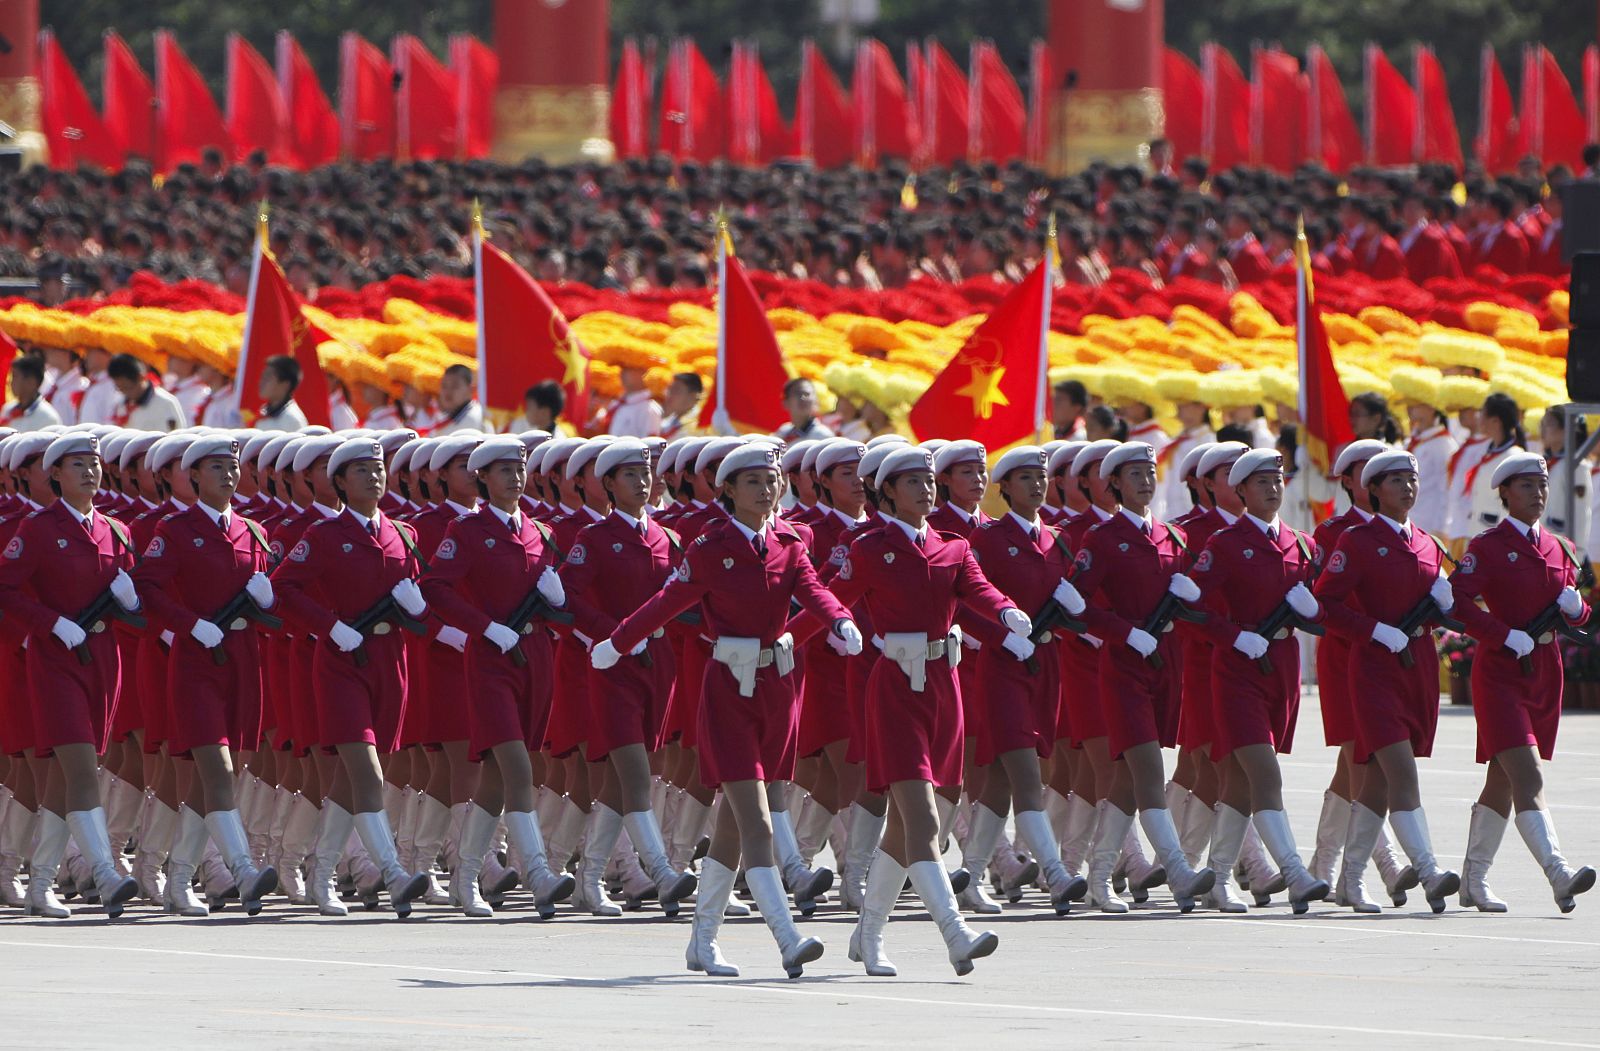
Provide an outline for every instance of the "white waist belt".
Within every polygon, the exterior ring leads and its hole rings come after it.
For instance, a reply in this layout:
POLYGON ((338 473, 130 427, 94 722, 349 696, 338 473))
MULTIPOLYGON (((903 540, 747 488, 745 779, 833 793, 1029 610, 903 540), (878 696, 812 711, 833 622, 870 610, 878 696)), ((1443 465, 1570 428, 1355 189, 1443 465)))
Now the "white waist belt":
POLYGON ((952 668, 958 667, 961 659, 961 632, 958 626, 952 626, 947 636, 933 639, 922 633, 889 633, 873 636, 873 644, 881 650, 885 657, 895 661, 907 677, 913 692, 924 692, 926 683, 926 662, 946 658, 952 668))
POLYGON ((760 638, 721 637, 713 641, 712 658, 728 667, 738 683, 740 695, 746 697, 753 696, 757 671, 762 668, 775 667, 779 676, 787 676, 794 668, 792 636, 786 633, 777 638, 771 648, 762 647, 760 638))

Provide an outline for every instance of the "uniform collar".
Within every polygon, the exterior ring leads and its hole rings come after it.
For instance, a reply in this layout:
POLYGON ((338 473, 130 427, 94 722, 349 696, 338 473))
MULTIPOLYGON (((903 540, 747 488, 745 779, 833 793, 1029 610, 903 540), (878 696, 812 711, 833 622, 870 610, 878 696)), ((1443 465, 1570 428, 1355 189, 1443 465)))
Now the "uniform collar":
POLYGON ((520 526, 521 520, 521 514, 520 509, 510 514, 503 511, 493 504, 487 503, 480 505, 488 510, 497 518, 509 528, 515 530, 520 526), (518 520, 515 527, 512 522, 514 514, 518 520))
POLYGON ((67 512, 78 522, 90 530, 94 527, 97 515, 92 506, 87 515, 81 513, 64 500, 58 501, 67 512))
POLYGON ((864 512, 860 517, 852 518, 836 507, 829 507, 830 512, 835 515, 846 525, 850 527, 856 527, 866 520, 867 516, 864 512))
POLYGON ((1219 506, 1214 506, 1213 509, 1226 525, 1230 526, 1239 520, 1239 516, 1227 511, 1219 506))
POLYGON ((765 544, 765 537, 768 531, 765 524, 760 531, 751 530, 734 516, 730 515, 728 519, 746 539, 753 544, 760 538, 763 545, 765 544))
POLYGON ((640 517, 636 518, 613 506, 612 513, 632 530, 638 533, 642 533, 646 530, 649 518, 648 509, 643 510, 640 517))
POLYGON ((1261 520, 1256 516, 1247 512, 1245 517, 1256 526, 1265 534, 1275 530, 1281 535, 1282 531, 1282 522, 1276 514, 1270 522, 1261 520))
POLYGON ((1531 543, 1537 545, 1539 537, 1543 534, 1537 523, 1531 526, 1509 515, 1502 519, 1531 543))
POLYGON ((1119 512, 1144 533, 1153 534, 1154 516, 1141 516, 1132 512, 1125 507, 1120 507, 1119 512))
POLYGON ((1379 513, 1376 517, 1380 519, 1394 530, 1398 534, 1404 536, 1406 530, 1415 528, 1409 522, 1405 523, 1399 522, 1379 513))
POLYGON ((227 511, 218 511, 203 502, 197 502, 196 506, 215 524, 222 529, 221 519, 224 514, 229 514, 231 519, 231 508, 227 511))
POLYGON ((363 532, 373 533, 382 525, 383 517, 381 510, 377 510, 370 519, 355 510, 347 504, 344 511, 356 522, 363 532))
POLYGON ((1018 524, 1024 533, 1037 537, 1042 530, 1042 523, 1037 520, 1030 522, 1023 518, 1014 511, 1008 511, 1007 516, 1018 524))
POLYGON ((900 528, 913 543, 920 544, 925 541, 928 531, 926 524, 920 529, 916 529, 897 517, 885 515, 884 519, 900 528))
MULTIPOLYGON (((311 507, 326 518, 336 518, 341 512, 314 500, 311 507)), ((363 518, 363 527, 365 521, 363 518)), ((361 516, 357 515, 358 519, 361 516)))
POLYGON ((471 514, 476 513, 480 505, 467 506, 459 503, 453 500, 446 500, 444 506, 454 509, 459 514, 471 514))
POLYGON ((956 515, 962 521, 970 524, 976 521, 976 514, 970 514, 962 508, 953 502, 946 502, 943 506, 948 510, 956 515))

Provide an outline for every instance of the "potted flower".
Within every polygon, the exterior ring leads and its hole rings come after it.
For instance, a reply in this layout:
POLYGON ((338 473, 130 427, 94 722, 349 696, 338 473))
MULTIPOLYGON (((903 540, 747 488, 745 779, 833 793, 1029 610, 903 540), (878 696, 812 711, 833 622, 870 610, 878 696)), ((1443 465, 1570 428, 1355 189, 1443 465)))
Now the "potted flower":
POLYGON ((1449 692, 1452 705, 1471 706, 1471 670, 1477 644, 1476 640, 1465 634, 1447 631, 1442 633, 1440 648, 1441 658, 1449 674, 1449 692))

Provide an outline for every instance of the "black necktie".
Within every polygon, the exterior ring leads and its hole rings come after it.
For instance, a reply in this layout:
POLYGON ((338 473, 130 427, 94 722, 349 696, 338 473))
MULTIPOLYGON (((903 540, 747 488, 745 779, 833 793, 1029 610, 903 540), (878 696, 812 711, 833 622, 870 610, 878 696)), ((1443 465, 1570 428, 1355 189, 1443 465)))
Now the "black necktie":
POLYGON ((1270 541, 1274 544, 1276 544, 1278 537, 1278 528, 1275 524, 1268 527, 1267 534, 1270 541))
POLYGON ((757 533, 752 535, 751 542, 753 548, 760 558, 764 558, 766 554, 766 546, 764 542, 763 534, 757 533))

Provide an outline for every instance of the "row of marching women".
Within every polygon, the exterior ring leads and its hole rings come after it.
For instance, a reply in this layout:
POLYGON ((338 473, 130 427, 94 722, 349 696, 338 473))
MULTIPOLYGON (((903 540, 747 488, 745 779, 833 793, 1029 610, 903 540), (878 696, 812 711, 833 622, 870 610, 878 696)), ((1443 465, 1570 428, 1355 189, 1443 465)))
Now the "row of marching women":
POLYGON ((679 440, 320 430, 139 432, 84 425, 0 435, 0 777, 0 899, 34 916, 67 917, 80 901, 114 916, 143 905, 191 917, 289 903, 335 917, 359 907, 610 916, 643 908, 692 909, 686 966, 713 975, 739 974, 717 945, 723 920, 760 912, 791 978, 825 952, 795 919, 837 906, 857 913, 847 955, 874 975, 892 975, 888 928, 908 883, 962 975, 998 948, 998 934, 967 925, 1042 894, 1050 915, 1126 912, 1158 893, 1180 911, 1402 907, 1415 889, 1429 906, 1505 910, 1487 876, 1512 820, 1567 912, 1595 875, 1564 860, 1542 789, 1562 706, 1558 636, 1586 637, 1581 558, 1540 523, 1549 492, 1546 462, 1530 453, 1503 457, 1493 472, 1505 519, 1473 540, 1458 563, 1412 519, 1417 460, 1376 440, 1351 443, 1333 465, 1352 507, 1308 535, 1284 524, 1280 454, 1232 442, 1198 444, 1175 465, 1194 505, 1170 523, 1153 517, 1157 453, 1144 442, 1058 441, 991 454, 979 442, 688 436, 679 440), (1444 624, 1473 635, 1478 757, 1487 771, 1459 872, 1435 856, 1416 767, 1432 750, 1439 703, 1434 628, 1444 624), (1323 740, 1337 754, 1308 853, 1292 835, 1278 760, 1297 739, 1302 634, 1316 640, 1323 740))

